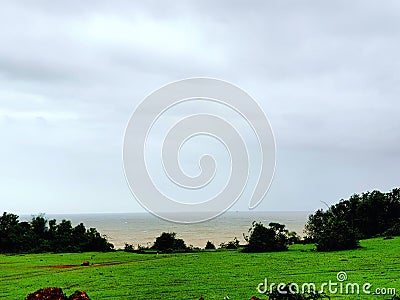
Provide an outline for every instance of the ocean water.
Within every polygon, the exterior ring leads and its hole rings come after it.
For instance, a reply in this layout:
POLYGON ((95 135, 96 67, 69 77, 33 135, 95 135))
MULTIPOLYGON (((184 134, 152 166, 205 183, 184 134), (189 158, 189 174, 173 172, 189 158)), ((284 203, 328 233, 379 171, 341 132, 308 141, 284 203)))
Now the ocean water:
MULTIPOLYGON (((196 247, 204 247, 208 240, 212 241, 216 246, 223 242, 227 242, 232 240, 236 237, 239 241, 244 242, 243 234, 247 235, 253 221, 261 222, 267 225, 271 222, 277 222, 285 225, 291 231, 296 231, 301 237, 303 234, 304 226, 307 221, 310 212, 226 212, 226 213, 212 220, 195 224, 178 224, 165 221, 154 216, 149 213, 131 213, 109 214, 67 214, 63 215, 59 214, 54 215, 50 214, 44 216, 48 219, 56 219, 57 223, 63 219, 71 220, 73 226, 83 222, 87 228, 94 227, 102 234, 107 236, 108 240, 117 248, 123 248, 125 243, 133 244, 135 247, 139 244, 144 246, 151 245, 162 232, 176 232, 178 238, 182 238, 188 245, 192 245, 196 247)), ((23 216, 20 220, 28 220, 31 216, 23 216)))

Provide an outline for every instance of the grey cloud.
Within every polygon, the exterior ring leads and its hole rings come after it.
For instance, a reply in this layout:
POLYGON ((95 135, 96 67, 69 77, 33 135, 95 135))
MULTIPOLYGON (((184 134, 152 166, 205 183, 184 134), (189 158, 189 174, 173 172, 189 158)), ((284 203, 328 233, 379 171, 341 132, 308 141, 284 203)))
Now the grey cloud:
MULTIPOLYGON (((44 210, 50 201, 45 192, 50 185, 54 164, 58 165, 61 190, 76 189, 68 197, 78 197, 79 193, 88 196, 82 210, 88 211, 99 201, 98 210, 130 211, 139 209, 129 196, 121 177, 121 144, 126 122, 138 102, 155 89, 171 81, 194 76, 209 76, 228 80, 242 87, 258 100, 270 119, 277 139, 278 168, 275 182, 267 199, 259 209, 284 209, 294 203, 297 190, 300 197, 311 198, 293 206, 312 210, 318 205, 321 194, 327 194, 328 202, 354 192, 375 188, 386 190, 398 184, 395 170, 400 149, 399 122, 400 22, 398 1, 331 1, 251 1, 149 1, 143 2, 121 1, 90 1, 80 2, 47 0, 34 2, 14 1, 1 5, 0 22, 0 137, 3 147, 0 158, 0 181, 9 182, 8 173, 16 174, 12 166, 21 171, 19 181, 28 184, 32 173, 24 175, 19 155, 25 155, 27 161, 41 161, 42 180, 37 182, 39 192, 32 194, 17 192, 0 183, 0 201, 10 197, 14 202, 13 210, 30 213, 31 206, 24 207, 31 197, 44 210), (120 197, 115 208, 107 203, 113 192, 120 197), (281 199, 285 199, 287 206, 281 206, 281 199), (375 169, 383 176, 372 175, 375 169), (56 155, 53 151, 61 151, 62 155, 56 155), (69 167, 75 164, 83 169, 69 167), (100 196, 94 196, 96 187, 100 196), (335 185, 328 191, 331 182, 335 185)), ((59 204, 60 212, 73 210, 67 204, 59 204)), ((67 196, 59 195, 61 203, 67 200, 67 196)), ((245 209, 245 205, 239 204, 236 208, 245 209)), ((56 204, 50 210, 57 212, 56 204)))

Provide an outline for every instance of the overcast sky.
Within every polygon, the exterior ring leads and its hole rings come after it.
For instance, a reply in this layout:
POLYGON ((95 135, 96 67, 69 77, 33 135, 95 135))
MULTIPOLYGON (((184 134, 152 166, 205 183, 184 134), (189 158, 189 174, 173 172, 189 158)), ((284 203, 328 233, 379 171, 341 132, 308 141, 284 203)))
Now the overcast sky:
MULTIPOLYGON (((2 1, 0 12, 0 210, 21 214, 42 212, 51 213, 127 212, 144 211, 131 195, 125 180, 122 165, 122 146, 125 127, 134 109, 145 96, 166 83, 189 77, 213 77, 230 81, 250 93, 260 104, 270 121, 276 138, 277 154, 276 174, 269 193, 257 210, 314 210, 325 206, 321 201, 332 203, 353 194, 375 189, 386 191, 399 186, 400 142, 400 1, 134 1, 81 1, 49 1, 2 1)), ((242 198, 232 210, 247 210, 248 200, 242 198)))

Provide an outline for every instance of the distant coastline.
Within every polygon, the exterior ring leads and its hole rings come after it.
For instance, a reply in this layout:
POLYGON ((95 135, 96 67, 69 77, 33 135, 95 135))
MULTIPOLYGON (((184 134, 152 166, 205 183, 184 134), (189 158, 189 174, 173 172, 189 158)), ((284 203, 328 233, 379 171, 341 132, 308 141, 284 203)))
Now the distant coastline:
MULTIPOLYGON (((147 212, 127 213, 54 214, 45 214, 46 218, 60 221, 63 219, 71 220, 72 224, 76 225, 82 222, 87 228, 92 227, 96 228, 101 234, 106 235, 108 240, 114 245, 116 249, 123 248, 125 243, 147 246, 152 243, 161 232, 176 232, 178 236, 184 239, 188 245, 192 245, 196 247, 204 247, 207 240, 212 240, 217 246, 221 243, 229 241, 236 237, 243 242, 243 234, 246 234, 253 221, 262 222, 266 224, 270 222, 278 222, 286 225, 289 230, 297 232, 299 236, 303 236, 303 230, 309 215, 313 212, 301 211, 273 211, 269 212, 255 211, 229 211, 217 218, 202 223, 185 225, 172 223, 162 220, 147 212)), ((24 221, 31 219, 31 215, 21 215, 19 220, 24 221)))

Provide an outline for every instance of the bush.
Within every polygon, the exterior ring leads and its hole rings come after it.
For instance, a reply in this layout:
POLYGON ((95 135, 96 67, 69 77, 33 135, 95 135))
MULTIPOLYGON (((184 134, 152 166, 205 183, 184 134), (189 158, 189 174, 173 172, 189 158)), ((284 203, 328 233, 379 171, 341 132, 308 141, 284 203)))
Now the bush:
POLYGON ((152 249, 165 253, 178 252, 186 251, 189 249, 188 248, 185 243, 182 239, 177 239, 176 237, 176 233, 172 232, 173 233, 162 232, 161 236, 157 237, 152 249))
POLYGON ((400 236, 400 222, 396 224, 392 227, 386 231, 385 230, 384 236, 400 236))
POLYGON ((231 250, 236 249, 238 249, 240 243, 236 237, 235 237, 233 241, 230 241, 226 243, 222 243, 220 244, 220 248, 231 250))
POLYGON ((292 231, 290 232, 288 232, 288 240, 290 244, 298 244, 303 242, 300 237, 301 236, 298 236, 296 232, 292 231))
POLYGON ((322 232, 316 239, 316 243, 317 251, 334 251, 354 249, 358 247, 359 243, 357 239, 357 234, 354 229, 352 229, 346 221, 342 221, 334 219, 330 219, 324 227, 322 232))
POLYGON ((208 241, 207 241, 205 248, 205 250, 212 250, 217 248, 215 246, 212 242, 208 241))
POLYGON ((126 252, 134 252, 135 250, 134 251, 134 246, 131 244, 129 244, 125 243, 124 250, 126 252))
POLYGON ((245 238, 248 243, 247 247, 243 250, 246 252, 270 252, 283 251, 288 249, 289 239, 288 232, 285 228, 285 225, 277 223, 270 223, 268 227, 266 227, 261 223, 252 222, 252 226, 249 230, 249 236, 245 236, 245 238))
POLYGON ((313 241, 316 245, 318 251, 332 251, 347 250, 356 248, 359 246, 358 237, 359 236, 358 231, 353 228, 344 218, 338 218, 332 211, 323 212, 322 210, 318 210, 315 214, 310 216, 306 228, 306 232, 308 235, 308 239, 313 241))

